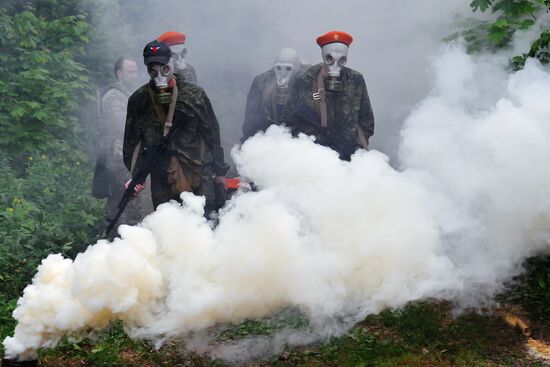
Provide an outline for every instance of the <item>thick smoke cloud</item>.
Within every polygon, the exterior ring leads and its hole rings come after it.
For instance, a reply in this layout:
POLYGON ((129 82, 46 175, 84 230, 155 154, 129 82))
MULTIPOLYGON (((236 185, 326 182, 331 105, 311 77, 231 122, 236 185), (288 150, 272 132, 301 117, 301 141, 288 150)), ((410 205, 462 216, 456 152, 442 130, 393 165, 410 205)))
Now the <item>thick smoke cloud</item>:
POLYGON ((183 207, 176 203, 164 204, 138 227, 120 226, 121 238, 110 244, 102 240, 77 257, 74 262, 54 254, 44 260, 32 285, 28 286, 13 316, 19 321, 14 337, 4 340, 8 357, 32 357, 35 349, 55 345, 62 335, 103 328, 115 319, 123 320, 130 336, 155 340, 158 345, 176 336, 186 336, 186 348, 234 361, 280 351, 284 345, 306 343, 344 332, 356 322, 387 307, 400 307, 410 301, 435 297, 454 301, 461 306, 484 306, 519 270, 525 257, 549 250, 548 237, 550 170, 544 159, 550 155, 550 108, 546 100, 550 92, 550 74, 532 60, 523 71, 510 75, 502 71, 503 57, 471 58, 460 45, 446 47, 433 63, 434 89, 405 121, 400 152, 402 170, 391 168, 385 155, 377 151, 358 152, 349 163, 338 160, 337 154, 303 136, 293 139, 283 128, 273 127, 232 152, 239 171, 259 185, 259 192, 242 192, 232 199, 221 213, 216 229, 202 217, 204 200, 185 193, 183 207), (250 339, 225 345, 216 340, 217 325, 273 315, 295 309, 310 321, 308 328, 292 332, 285 329, 271 338, 250 339), (498 68, 488 86, 477 76, 498 68), (495 93, 482 104, 476 97, 489 89, 495 93))
POLYGON ((240 193, 222 210, 217 228, 203 218, 203 199, 184 194, 184 205, 166 203, 137 227, 120 226, 121 240, 97 242, 73 261, 54 254, 45 259, 32 283, 26 289, 13 316, 19 321, 14 336, 3 341, 8 357, 33 358, 36 349, 53 346, 65 335, 81 335, 104 328, 113 320, 122 320, 130 336, 153 340, 159 345, 170 338, 185 336, 186 348, 233 361, 279 352, 286 345, 304 344, 339 334, 369 314, 429 297, 454 301, 461 306, 480 306, 490 301, 508 279, 521 272, 521 262, 528 256, 548 250, 548 236, 550 169, 544 159, 550 155, 550 108, 546 100, 550 92, 550 74, 535 62, 529 62, 525 70, 510 76, 506 70, 506 56, 472 58, 458 44, 435 50, 434 46, 449 20, 449 8, 432 8, 433 2, 421 1, 389 11, 374 2, 346 3, 333 10, 333 24, 329 20, 330 2, 301 3, 292 7, 264 2, 225 4, 224 9, 189 3, 181 13, 162 8, 154 14, 167 22, 149 22, 138 35, 145 41, 171 27, 188 32, 191 57, 227 131, 237 131, 247 87, 253 76, 269 66, 278 48, 287 46, 297 48, 306 60, 315 61, 318 51, 311 40, 329 28, 344 28, 356 37, 349 64, 366 75, 380 127, 376 144, 390 154, 399 147, 400 170, 392 169, 387 155, 375 150, 357 153, 349 163, 338 160, 336 153, 313 143, 307 136, 292 139, 284 129, 274 127, 233 151, 233 159, 241 174, 253 180, 261 190, 240 193), (309 320, 309 327, 297 331, 283 330, 271 338, 258 338, 220 345, 215 336, 222 324, 276 315, 297 311, 309 320), (431 92, 410 111, 431 78, 431 92), (392 140, 407 113, 399 141, 392 140), (425 76, 423 67, 429 58, 432 65, 425 76), (205 27, 216 19, 216 27, 205 27))
POLYGON ((312 142, 309 138, 291 139, 287 131, 273 127, 266 136, 254 138, 235 154, 235 159, 243 174, 254 179, 263 190, 237 195, 221 214, 219 225, 213 230, 202 216, 203 199, 184 194, 185 205, 166 204, 144 220, 142 227, 121 227, 122 239, 111 244, 101 241, 76 258, 74 263, 54 254, 44 261, 33 285, 28 287, 14 316, 20 321, 15 338, 6 340, 8 355, 25 353, 58 340, 65 332, 74 332, 86 327, 101 328, 116 319, 122 319, 132 336, 150 339, 168 338, 204 330, 217 324, 267 316, 287 308, 299 309, 310 321, 312 330, 320 336, 343 332, 344 326, 335 322, 341 320, 350 325, 371 313, 390 307, 398 307, 409 301, 439 294, 455 282, 453 266, 443 253, 435 219, 423 204, 428 198, 427 192, 408 177, 392 169, 385 156, 377 152, 361 153, 350 163, 340 161, 336 153, 312 142), (343 182, 347 182, 345 190, 334 190, 343 182), (294 164, 279 165, 281 159, 294 164))
POLYGON ((441 214, 453 213, 451 217, 442 222, 442 228, 448 237, 447 253, 464 275, 463 286, 469 297, 460 300, 467 303, 479 304, 479 297, 498 291, 508 277, 518 272, 523 259, 548 246, 548 229, 545 225, 550 211, 550 203, 544 199, 548 191, 550 171, 543 162, 549 151, 550 127, 547 122, 550 115, 550 107, 544 101, 550 81, 550 75, 534 61, 530 61, 525 70, 509 77, 504 72, 506 57, 471 59, 461 48, 451 47, 435 62, 436 80, 432 94, 419 105, 405 123, 400 148, 400 159, 402 166, 428 173, 436 179, 437 191, 453 201, 452 211, 439 208, 441 214))

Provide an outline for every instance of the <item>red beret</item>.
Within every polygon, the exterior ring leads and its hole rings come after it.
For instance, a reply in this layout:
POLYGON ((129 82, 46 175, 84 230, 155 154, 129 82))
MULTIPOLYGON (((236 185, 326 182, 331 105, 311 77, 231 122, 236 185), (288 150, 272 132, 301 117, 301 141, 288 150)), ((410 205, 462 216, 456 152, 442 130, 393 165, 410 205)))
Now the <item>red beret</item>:
POLYGON ((171 46, 178 44, 184 44, 186 39, 186 38, 185 34, 178 32, 172 31, 168 31, 158 37, 158 41, 165 43, 171 46))
POLYGON ((346 44, 349 47, 353 40, 353 38, 350 34, 340 31, 331 31, 317 38, 317 44, 321 47, 325 46, 326 44, 333 43, 337 42, 346 44))

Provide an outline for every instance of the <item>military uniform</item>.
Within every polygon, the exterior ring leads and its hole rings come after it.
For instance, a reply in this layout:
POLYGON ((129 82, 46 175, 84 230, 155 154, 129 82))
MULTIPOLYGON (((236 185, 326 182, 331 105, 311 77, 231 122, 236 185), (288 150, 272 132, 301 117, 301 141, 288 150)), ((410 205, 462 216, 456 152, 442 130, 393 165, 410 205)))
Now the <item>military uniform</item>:
MULTIPOLYGON (((168 181, 168 170, 170 166, 171 157, 175 157, 186 170, 190 169, 201 176, 200 182, 191 190, 198 195, 205 195, 207 202, 206 212, 217 208, 215 186, 212 176, 223 176, 227 170, 227 166, 224 162, 223 151, 220 145, 220 134, 219 125, 209 100, 203 89, 180 78, 176 77, 178 91, 172 129, 176 129, 171 136, 168 149, 157 157, 151 171, 151 188, 152 200, 155 208, 160 204, 173 199, 180 200, 179 193, 174 193, 172 188, 168 181)), ((153 150, 162 142, 163 136, 164 123, 158 116, 150 94, 152 90, 149 84, 145 84, 129 98, 123 148, 124 163, 128 170, 132 169, 132 161, 136 147, 140 144, 141 148, 136 161, 134 169, 139 169, 153 150)))
POLYGON ((243 141, 260 131, 264 131, 269 125, 281 123, 283 109, 288 99, 288 95, 280 93, 276 85, 276 78, 273 70, 269 70, 257 76, 256 76, 252 84, 249 92, 247 98, 244 124, 242 129, 243 133, 243 141))
POLYGON ((187 67, 185 69, 181 69, 177 71, 177 74, 186 81, 193 84, 198 85, 198 80, 196 72, 194 68, 194 67, 187 63, 187 67))
MULTIPOLYGON (((99 153, 103 155, 105 168, 108 177, 107 182, 101 183, 108 186, 107 190, 108 194, 105 209, 105 218, 107 222, 113 219, 118 211, 118 204, 124 193, 124 183, 131 178, 123 163, 122 154, 124 131, 128 98, 131 93, 123 83, 117 81, 109 86, 107 90, 101 97, 101 113, 99 121, 100 129, 99 153)), ((148 205, 144 202, 146 198, 142 197, 131 202, 123 213, 117 224, 137 224, 148 212, 148 205)))
MULTIPOLYGON (((318 143, 326 145, 339 152, 342 159, 349 160, 349 156, 358 148, 366 148, 369 138, 374 134, 374 117, 365 81, 362 75, 358 72, 346 67, 342 67, 340 79, 342 86, 342 91, 338 92, 327 91, 325 99, 327 112, 327 127, 321 127, 320 102, 313 99, 313 94, 319 90, 318 78, 324 64, 320 63, 311 67, 307 72, 298 78, 289 101, 283 112, 283 122, 292 130, 293 134, 303 133, 316 136, 318 143), (325 131, 330 133, 325 135, 325 131)), ((327 82, 326 77, 323 78, 325 84, 327 82)))
POLYGON ((289 48, 285 48, 280 50, 272 68, 265 72, 255 77, 248 93, 243 128, 242 127, 243 135, 241 142, 256 134, 257 132, 266 130, 272 124, 280 125, 282 122, 282 116, 284 108, 288 101, 291 92, 295 83, 296 77, 304 73, 311 66, 300 61, 298 55, 295 50, 289 48))

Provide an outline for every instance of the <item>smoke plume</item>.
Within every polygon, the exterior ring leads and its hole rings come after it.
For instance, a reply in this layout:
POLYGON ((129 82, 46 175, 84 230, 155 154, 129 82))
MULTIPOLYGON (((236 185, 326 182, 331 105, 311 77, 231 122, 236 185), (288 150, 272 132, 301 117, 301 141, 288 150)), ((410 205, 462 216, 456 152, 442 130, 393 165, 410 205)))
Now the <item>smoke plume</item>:
POLYGON ((520 272, 523 259, 548 249, 550 170, 545 160, 550 154, 550 107, 546 101, 550 91, 550 75, 536 62, 531 60, 523 71, 510 75, 504 72, 502 57, 472 58, 460 45, 447 46, 433 63, 434 90, 405 120, 400 148, 401 170, 396 170, 388 164, 388 157, 377 151, 358 151, 349 162, 340 161, 337 154, 304 136, 292 138, 284 128, 274 127, 232 150, 239 172, 258 184, 259 192, 238 192, 221 212, 217 228, 203 218, 203 198, 183 193, 183 205, 173 202, 162 205, 138 227, 120 226, 121 240, 97 242, 73 261, 51 254, 39 268, 32 284, 27 287, 13 315, 18 321, 14 336, 3 341, 8 357, 32 357, 37 348, 52 347, 64 336, 103 328, 115 320, 122 320, 130 336, 157 341, 157 346, 174 337, 187 337, 186 348, 234 361, 247 356, 280 351, 284 345, 306 343, 343 332, 369 314, 429 297, 451 300, 462 306, 479 306, 489 301, 508 279, 520 272), (307 327, 295 331, 283 330, 274 336, 223 344, 213 337, 219 325, 280 314, 293 309, 308 320, 307 327))

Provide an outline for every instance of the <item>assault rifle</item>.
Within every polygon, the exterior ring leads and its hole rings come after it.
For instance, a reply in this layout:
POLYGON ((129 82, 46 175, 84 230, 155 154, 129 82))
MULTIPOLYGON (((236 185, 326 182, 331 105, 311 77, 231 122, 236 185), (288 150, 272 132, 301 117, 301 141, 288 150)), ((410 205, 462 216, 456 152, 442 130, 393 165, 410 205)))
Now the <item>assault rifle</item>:
POLYGON ((355 142, 345 138, 342 133, 333 127, 329 127, 323 128, 320 119, 312 109, 302 103, 301 103, 293 113, 294 118, 300 122, 306 124, 314 129, 317 143, 321 145, 326 146, 334 150, 340 154, 340 159, 349 161, 352 155, 359 146, 355 142))
POLYGON ((135 196, 135 187, 139 184, 143 184, 150 173, 155 161, 161 153, 165 151, 170 139, 176 130, 178 125, 175 123, 166 136, 164 136, 160 144, 156 145, 151 149, 147 149, 144 153, 144 157, 141 165, 135 169, 132 175, 132 178, 122 197, 122 198, 118 204, 118 211, 115 217, 109 222, 105 231, 104 236, 107 237, 113 229, 128 204, 135 196))

